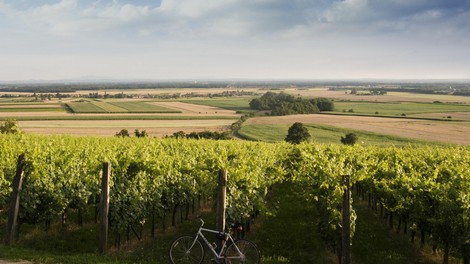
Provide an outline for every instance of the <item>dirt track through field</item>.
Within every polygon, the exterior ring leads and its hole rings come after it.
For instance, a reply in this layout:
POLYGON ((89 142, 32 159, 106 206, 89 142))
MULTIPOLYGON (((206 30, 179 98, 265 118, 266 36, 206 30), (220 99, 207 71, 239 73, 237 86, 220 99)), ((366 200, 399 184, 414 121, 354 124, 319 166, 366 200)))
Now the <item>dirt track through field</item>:
POLYGON ((391 118, 369 117, 316 114, 312 115, 300 115, 273 117, 267 117, 251 118, 244 125, 255 124, 292 124, 296 122, 301 122, 305 124, 317 124, 328 125, 356 130, 362 130, 381 134, 425 140, 435 141, 458 144, 470 145, 470 122, 451 122, 439 121, 417 120, 401 118, 391 118))

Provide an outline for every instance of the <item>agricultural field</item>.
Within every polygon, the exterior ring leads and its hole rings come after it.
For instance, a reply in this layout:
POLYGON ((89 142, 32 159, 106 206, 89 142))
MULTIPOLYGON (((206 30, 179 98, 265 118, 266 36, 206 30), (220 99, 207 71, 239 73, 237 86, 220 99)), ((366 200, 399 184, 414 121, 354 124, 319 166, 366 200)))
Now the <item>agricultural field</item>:
MULTIPOLYGON (((344 132, 349 131, 365 131, 383 135, 389 135, 401 138, 408 138, 425 141, 458 144, 470 145, 470 122, 459 122, 439 121, 399 118, 372 117, 322 114, 315 114, 311 115, 280 116, 272 117, 261 117, 251 118, 246 121, 239 133, 249 132, 257 127, 262 126, 260 130, 267 125, 280 127, 275 130, 271 127, 268 128, 274 133, 278 131, 277 139, 284 138, 287 133, 287 127, 296 122, 300 122, 305 124, 326 125, 343 129, 344 132)), ((260 135, 258 140, 264 140, 260 135)), ((315 132, 311 135, 315 138, 315 132)), ((336 141, 339 141, 339 136, 336 141)))
POLYGON ((389 92, 385 95, 356 95, 348 93, 344 91, 335 91, 324 88, 298 89, 289 88, 282 91, 291 94, 306 97, 322 97, 334 99, 336 101, 355 101, 378 102, 426 102, 431 103, 436 101, 440 101, 445 103, 449 103, 470 104, 470 97, 466 96, 443 95, 435 94, 422 94, 402 92, 389 92))
POLYGON ((467 116, 470 116, 470 104, 431 103, 403 102, 350 102, 340 101, 335 103, 335 112, 347 112, 351 109, 354 114, 363 114, 372 115, 389 116, 414 115, 423 114, 438 113, 440 114, 439 118, 450 116, 448 113, 458 112, 467 113, 467 116))
POLYGON ((245 97, 241 98, 222 98, 198 99, 191 99, 187 101, 188 103, 200 105, 205 105, 222 108, 237 111, 242 111, 247 112, 252 111, 249 106, 249 102, 256 97, 245 97))
POLYGON ((86 135, 111 136, 122 129, 126 129, 132 132, 136 129, 145 130, 149 135, 160 137, 182 131, 186 133, 207 131, 226 131, 230 125, 238 119, 240 115, 231 110, 210 106, 193 104, 175 101, 166 101, 134 99, 86 100, 69 99, 61 101, 29 102, 14 102, 10 100, 5 102, 0 102, 0 119, 14 119, 18 120, 20 128, 27 133, 42 134, 63 134, 86 135))
MULTIPOLYGON (((227 88, 205 89, 184 89, 171 88, 167 89, 117 90, 98 91, 97 94, 133 94, 138 96, 176 94, 182 98, 164 99, 144 99, 140 98, 128 99, 98 99, 74 98, 83 95, 87 95, 90 91, 78 91, 70 98, 47 100, 43 102, 32 101, 32 97, 0 98, 0 119, 14 118, 18 120, 21 127, 26 133, 47 134, 66 134, 112 136, 120 129, 145 129, 152 136, 163 136, 179 131, 189 132, 206 130, 225 131, 243 114, 255 114, 249 107, 250 100, 268 91, 254 88, 243 89, 254 95, 248 96, 212 97, 212 95, 233 90, 227 88), (184 96, 196 94, 198 97, 188 98, 184 96)), ((412 142, 432 142, 469 145, 470 98, 459 96, 400 93, 390 92, 385 95, 356 95, 341 91, 334 91, 323 88, 298 89, 286 88, 272 91, 277 92, 282 91, 293 95, 307 97, 325 97, 333 99, 335 104, 335 115, 317 115, 278 117, 257 116, 247 120, 238 134, 243 138, 252 140, 271 141, 282 141, 285 137, 288 127, 295 121, 303 122, 310 130, 315 141, 321 143, 338 143, 341 135, 352 131, 360 135, 360 141, 364 144, 386 145, 391 144, 400 145, 412 142)))
MULTIPOLYGON (((358 144, 364 145, 387 146, 404 146, 412 144, 430 144, 429 141, 396 136, 387 135, 360 130, 356 130, 326 125, 313 124, 309 123, 304 125, 312 136, 311 142, 322 144, 340 143, 340 138, 346 134, 353 132, 358 136, 359 140, 358 144)), ((248 140, 272 142, 279 142, 284 141, 288 133, 288 129, 291 124, 275 124, 255 125, 250 123, 242 127, 242 128, 238 133, 240 137, 248 140)), ((440 144, 435 142, 431 144, 440 144)))
POLYGON ((70 102, 66 104, 72 112, 77 114, 84 113, 180 113, 180 111, 156 105, 148 102, 142 101, 117 101, 91 100, 80 100, 78 101, 70 102))

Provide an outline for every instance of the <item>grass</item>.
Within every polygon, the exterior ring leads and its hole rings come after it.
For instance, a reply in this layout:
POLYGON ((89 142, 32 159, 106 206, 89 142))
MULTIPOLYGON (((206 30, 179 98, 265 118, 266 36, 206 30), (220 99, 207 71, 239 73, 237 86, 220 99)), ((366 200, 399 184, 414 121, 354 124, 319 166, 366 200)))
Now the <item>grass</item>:
POLYGON ((284 183, 276 186, 270 196, 270 213, 260 219, 261 224, 257 228, 256 234, 254 242, 258 244, 262 253, 262 259, 261 263, 267 264, 284 263, 307 263, 311 264, 318 263, 330 263, 329 258, 332 254, 327 251, 316 229, 316 222, 319 217, 317 212, 313 206, 305 204, 297 187, 288 183, 284 183))
MULTIPOLYGON (((62 229, 59 223, 55 223, 50 231, 46 232, 42 226, 23 226, 24 232, 20 240, 11 246, 0 244, 0 258, 14 260, 28 260, 37 263, 73 263, 71 264, 91 263, 168 263, 168 250, 171 243, 175 238, 181 235, 189 235, 194 234, 200 223, 196 220, 183 222, 176 228, 171 227, 170 220, 168 216, 165 222, 168 227, 164 231, 162 228, 162 222, 159 218, 159 228, 155 238, 151 238, 149 228, 145 229, 143 240, 138 241, 133 234, 129 242, 123 242, 121 248, 112 247, 115 238, 111 228, 108 240, 108 254, 104 256, 98 254, 99 238, 98 224, 89 223, 80 229, 76 224, 70 223, 67 229, 62 229)), ((208 227, 214 226, 213 213, 202 212, 202 216, 208 227)), ((2 215, 1 225, 5 225, 5 217, 2 215)), ((2 229, 0 235, 4 236, 4 229, 2 229)), ((210 263, 206 257, 207 261, 203 263, 210 263)))
POLYGON ((355 114, 362 114, 386 116, 399 116, 403 114, 410 115, 414 114, 435 113, 467 112, 470 112, 470 105, 457 104, 431 103, 395 102, 335 102, 335 112, 347 112, 352 108, 355 114))
MULTIPOLYGON (((370 132, 346 129, 323 125, 305 124, 304 125, 312 136, 312 140, 317 143, 334 144, 340 144, 340 138, 348 133, 355 133, 359 139, 359 144, 366 145, 388 146, 393 145, 399 146, 404 145, 415 144, 438 145, 445 145, 438 143, 418 140, 377 134, 370 132)), ((250 140, 271 142, 284 141, 285 138, 288 132, 289 124, 277 124, 255 125, 244 125, 238 132, 241 137, 250 140)))
POLYGON ((353 263, 371 263, 394 264, 423 263, 435 263, 428 259, 419 252, 418 248, 410 242, 409 238, 396 233, 396 232, 387 228, 364 203, 359 202, 355 202, 354 207, 357 215, 356 230, 352 242, 352 255, 353 263))
MULTIPOLYGON (((82 228, 73 223, 76 215, 69 215, 69 226, 63 230, 58 222, 54 223, 51 230, 46 232, 42 226, 23 226, 21 239, 10 247, 0 243, 0 254, 2 259, 19 260, 29 260, 38 263, 70 263, 74 264, 91 263, 168 263, 168 249, 174 239, 182 235, 193 234, 199 225, 199 221, 193 216, 190 221, 185 221, 176 228, 169 227, 171 219, 166 218, 167 230, 162 229, 162 219, 157 219, 159 228, 155 238, 150 237, 148 222, 141 242, 132 235, 132 241, 126 242, 119 248, 112 247, 114 236, 110 230, 108 255, 104 256, 98 255, 98 225, 92 222, 92 216, 89 212, 86 216, 89 222, 82 228)), ((257 244, 261 251, 263 264, 290 263, 294 264, 336 263, 336 256, 327 249, 317 228, 318 219, 322 216, 312 203, 307 203, 302 196, 302 186, 284 182, 273 187, 268 197, 268 212, 259 216, 252 226, 252 230, 246 237, 257 244)), ((357 214, 356 231, 352 240, 352 263, 371 264, 380 263, 387 264, 422 263, 439 263, 429 255, 424 255, 407 237, 388 229, 364 203, 355 199, 353 205, 357 214)), ((214 214, 209 210, 200 211, 208 229, 214 226, 214 214)), ((0 226, 6 225, 6 212, 0 212, 0 226)), ((3 238, 5 229, 0 229, 0 234, 3 238)), ((210 263, 208 255, 203 263, 210 263)), ((207 238, 212 242, 213 237, 208 234, 207 238)))

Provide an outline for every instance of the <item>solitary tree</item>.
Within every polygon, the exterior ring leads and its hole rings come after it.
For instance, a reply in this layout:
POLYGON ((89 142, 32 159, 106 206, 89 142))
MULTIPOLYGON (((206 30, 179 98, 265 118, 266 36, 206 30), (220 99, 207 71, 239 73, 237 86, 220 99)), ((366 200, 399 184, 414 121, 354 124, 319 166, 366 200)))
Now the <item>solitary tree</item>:
POLYGON ((308 131, 307 128, 304 127, 302 123, 298 122, 295 122, 288 130, 288 134, 285 139, 285 141, 295 144, 298 144, 302 142, 302 141, 306 141, 310 139, 312 137, 311 136, 308 131))
POLYGON ((341 143, 343 143, 345 145, 353 145, 357 142, 358 138, 356 134, 352 133, 347 133, 345 137, 341 137, 341 143))

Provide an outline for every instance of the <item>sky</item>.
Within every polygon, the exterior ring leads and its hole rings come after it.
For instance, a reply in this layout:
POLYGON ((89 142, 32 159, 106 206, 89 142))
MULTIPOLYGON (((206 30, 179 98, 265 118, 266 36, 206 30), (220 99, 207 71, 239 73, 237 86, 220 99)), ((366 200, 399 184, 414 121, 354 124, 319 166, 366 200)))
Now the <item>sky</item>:
POLYGON ((92 79, 97 78, 139 80, 198 79, 366 79, 470 79, 470 0, 0 0, 0 81, 56 80, 69 79, 92 79))

